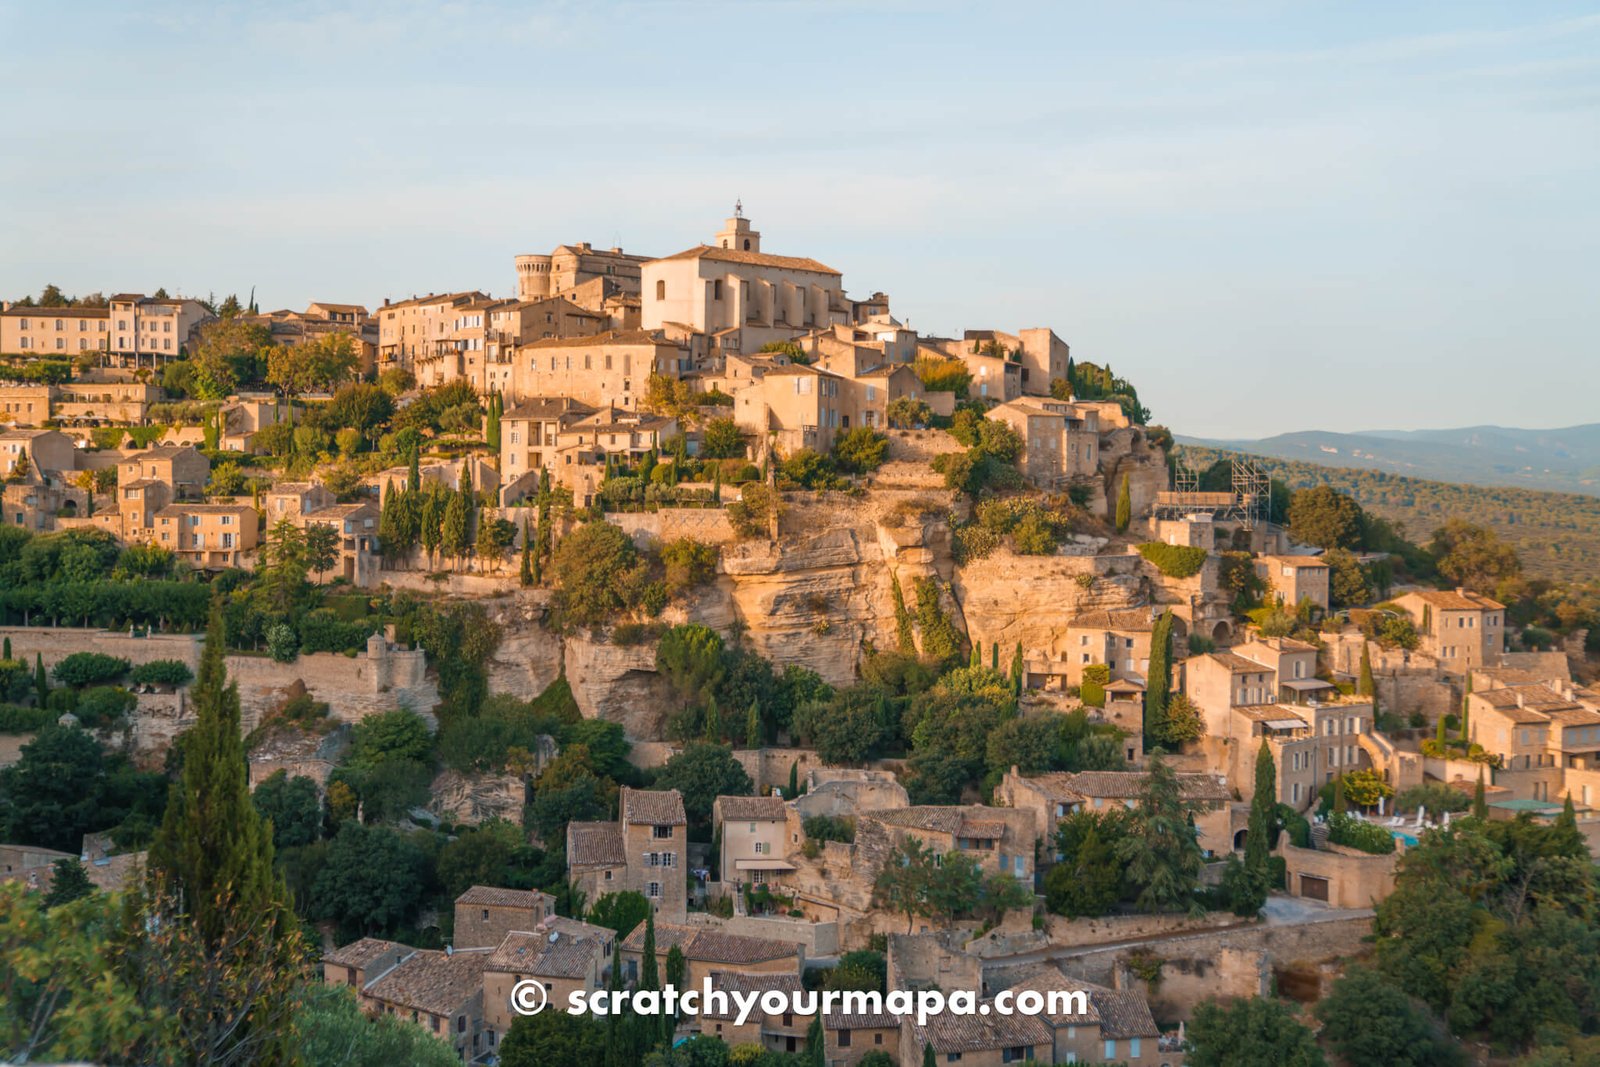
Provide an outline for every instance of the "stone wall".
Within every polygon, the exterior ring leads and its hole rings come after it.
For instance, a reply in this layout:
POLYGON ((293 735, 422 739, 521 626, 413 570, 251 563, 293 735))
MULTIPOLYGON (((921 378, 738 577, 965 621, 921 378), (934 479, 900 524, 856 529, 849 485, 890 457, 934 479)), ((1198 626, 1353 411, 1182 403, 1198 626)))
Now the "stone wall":
POLYGON ((780 916, 759 916, 737 915, 725 919, 703 913, 690 913, 685 920, 688 925, 712 927, 726 933, 798 944, 802 949, 803 959, 837 955, 840 950, 838 925, 831 922, 820 923, 780 916))
POLYGON ((1322 879, 1326 884, 1328 904, 1340 908, 1371 908, 1393 891, 1398 852, 1382 855, 1368 854, 1334 846, 1324 849, 1299 848, 1288 843, 1286 831, 1279 841, 1279 852, 1285 859, 1288 890, 1293 896, 1307 896, 1304 878, 1322 879))
POLYGON ((804 781, 809 772, 823 765, 814 749, 765 747, 758 749, 736 749, 732 755, 745 769, 752 781, 757 795, 765 795, 779 788, 786 789, 789 781, 790 767, 798 762, 798 779, 804 781))
MULTIPOLYGON (((1248 967, 1240 966, 1249 956, 1234 956, 1226 974, 1219 969, 1225 951, 1266 954, 1263 962, 1270 967, 1292 963, 1311 964, 1363 954, 1373 925, 1370 915, 1336 917, 1293 925, 1265 925, 1257 923, 1213 932, 1149 940, 1137 948, 1162 959, 1161 979, 1156 988, 1145 990, 1155 1014, 1161 1019, 1186 1018, 1200 1001, 1223 992, 1216 983, 1224 978, 1230 981, 1248 980, 1248 967)), ((1119 964, 1124 965, 1135 950, 1123 945, 1070 950, 1056 954, 1055 959, 1067 972, 1110 987, 1115 985, 1119 964)))
MULTIPOLYGON (((376 636, 365 653, 352 657, 336 653, 305 654, 290 663, 279 663, 265 656, 234 654, 225 659, 229 677, 239 685, 242 727, 247 733, 284 700, 296 681, 302 682, 312 697, 328 703, 334 720, 354 723, 373 713, 408 707, 428 720, 439 699, 436 684, 426 676, 423 652, 393 648, 376 636)), ((141 638, 104 630, 57 627, 0 627, 0 635, 11 640, 13 655, 30 662, 38 653, 48 669, 75 652, 97 652, 124 658, 136 665, 160 659, 177 659, 198 670, 203 636, 162 634, 141 638)), ((175 734, 193 723, 183 693, 173 694, 141 694, 130 734, 134 751, 145 754, 162 752, 175 734)))
MULTIPOLYGON (((725 510, 720 508, 664 508, 653 512, 608 513, 605 520, 625 531, 641 548, 651 542, 662 543, 687 537, 705 544, 726 544, 736 540, 736 536, 728 520, 725 510)), ((730 497, 738 495, 731 491, 726 495, 730 497)))

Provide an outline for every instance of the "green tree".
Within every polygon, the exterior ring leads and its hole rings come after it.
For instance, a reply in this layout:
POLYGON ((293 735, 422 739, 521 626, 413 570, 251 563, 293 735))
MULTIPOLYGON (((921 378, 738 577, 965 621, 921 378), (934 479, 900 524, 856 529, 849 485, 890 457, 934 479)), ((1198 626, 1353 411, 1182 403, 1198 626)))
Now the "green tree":
POLYGON ((253 794, 254 804, 261 816, 271 824, 274 845, 277 850, 308 844, 317 839, 322 821, 321 803, 316 782, 311 778, 300 776, 289 778, 286 771, 280 769, 259 783, 253 794))
POLYGON ((1199 912, 1195 894, 1204 860, 1193 826, 1189 822, 1190 812, 1182 801, 1179 779, 1158 749, 1149 759, 1133 834, 1119 844, 1118 857, 1127 864, 1127 878, 1138 890, 1137 905, 1146 912, 1180 911, 1199 912))
POLYGON ((310 982, 303 988, 294 1023, 297 1049, 304 1067, 459 1067, 461 1061, 449 1044, 417 1025, 396 1015, 369 1015, 360 1008, 351 989, 310 982))
POLYGON ((591 907, 583 919, 593 925, 606 927, 617 932, 619 941, 625 938, 646 919, 651 910, 649 902, 641 893, 633 891, 603 894, 591 907))
POLYGON ((1491 529, 1460 519, 1452 519, 1433 533, 1428 550, 1436 562, 1439 573, 1456 585, 1491 595, 1501 581, 1517 577, 1521 572, 1521 564, 1514 547, 1503 540, 1491 529))
POLYGON ((95 886, 89 879, 87 871, 77 858, 65 857, 54 861, 49 889, 44 899, 45 907, 53 908, 77 900, 95 891, 95 886))
POLYGON ((701 742, 690 744, 669 759, 655 783, 658 789, 677 789, 682 796, 691 830, 699 829, 709 831, 712 804, 718 795, 752 795, 754 786, 742 765, 733 758, 730 746, 701 742))
POLYGON ((144 996, 173 1013, 190 1062, 272 1064, 292 1061, 290 1020, 304 959, 298 928, 282 878, 276 871, 270 830, 252 803, 241 731, 238 687, 227 679, 221 600, 213 602, 197 678, 189 693, 197 722, 184 734, 182 781, 174 785, 163 822, 147 854, 146 906, 167 937, 148 938, 132 957, 144 996))
POLYGON ((727 417, 719 417, 708 420, 703 429, 700 456, 706 459, 738 458, 744 455, 745 449, 742 432, 734 419, 727 417))
POLYGON ((1143 729, 1145 747, 1147 751, 1166 737, 1166 719, 1171 680, 1171 639, 1174 617, 1168 609, 1155 622, 1152 629, 1147 685, 1144 704, 1143 729))
POLYGON ((389 711, 367 714, 354 729, 350 763, 358 767, 370 767, 386 762, 406 760, 420 761, 429 758, 433 748, 433 739, 426 723, 415 712, 402 708, 389 711))
POLYGON ((834 457, 840 469, 847 473, 859 475, 869 473, 881 466, 887 456, 888 436, 866 426, 858 426, 847 431, 836 439, 833 450, 834 457))
POLYGON ((236 319, 225 318, 201 327, 189 354, 189 362, 192 369, 189 390, 196 399, 210 401, 219 400, 231 394, 239 384, 258 378, 272 343, 270 330, 265 326, 236 319))
POLYGON ((1327 549, 1356 549, 1361 547, 1365 517, 1360 505, 1350 496, 1325 484, 1295 492, 1289 507, 1289 530, 1295 541, 1327 549))
POLYGON ((470 517, 469 505, 466 493, 457 491, 450 493, 442 516, 439 548, 445 556, 457 560, 463 558, 467 553, 470 517))
POLYGON ((319 522, 307 524, 304 534, 304 561, 308 570, 316 574, 320 584, 324 574, 338 562, 340 537, 338 530, 330 524, 319 522))
POLYGON ((605 1032, 600 1023, 589 1015, 571 1015, 563 1010, 548 1010, 532 1016, 518 1016, 502 1040, 499 1050, 500 1067, 593 1067, 604 1054, 605 1032))
POLYGON ((1044 882, 1047 905, 1051 911, 1072 918, 1107 914, 1120 897, 1122 887, 1120 869, 1113 847, 1101 838, 1098 825, 1090 825, 1078 843, 1075 851, 1050 868, 1044 882))
POLYGON ((364 825, 352 820, 343 823, 329 845, 326 864, 315 878, 312 898, 314 905, 311 917, 337 924, 343 941, 366 936, 392 935, 412 920, 421 904, 428 870, 427 857, 417 845, 396 831, 385 827, 364 825))
POLYGON ((1188 1028, 1189 1052, 1186 1062, 1193 1067, 1325 1067, 1326 1061, 1309 1028, 1296 1019, 1290 1008, 1280 1000, 1247 996, 1224 1004, 1207 1000, 1197 1007, 1188 1028))
POLYGON ((1332 985, 1329 995, 1316 1006, 1316 1014, 1323 1024, 1322 1038, 1340 1059, 1349 1064, 1382 1063, 1394 1067, 1455 1067, 1466 1062, 1464 1056, 1426 1009, 1372 970, 1360 966, 1351 968, 1332 985))
POLYGON ((1245 865, 1254 874, 1260 877, 1265 894, 1269 854, 1276 844, 1278 806, 1275 761, 1269 744, 1264 738, 1256 756, 1251 803, 1245 843, 1245 865))
POLYGON ((41 729, 21 750, 18 763, 0 772, 0 832, 6 842, 76 852, 84 834, 108 826, 102 806, 102 783, 105 773, 105 759, 94 734, 75 728, 50 724, 41 729))
POLYGON ((1357 693, 1361 696, 1373 696, 1375 692, 1375 686, 1370 655, 1370 648, 1366 641, 1363 640, 1357 684, 1357 693))
POLYGON ((1129 475, 1123 474, 1115 506, 1115 528, 1118 533, 1125 533, 1131 524, 1132 512, 1131 492, 1129 475))
POLYGON ((794 710, 792 729, 818 752, 819 757, 829 765, 854 765, 866 760, 880 743, 885 724, 877 704, 878 691, 865 685, 838 692, 831 701, 809 701, 794 710))
POLYGON ((501 429, 502 401, 499 393, 492 393, 488 399, 485 427, 485 441, 492 453, 499 454, 501 447, 501 429))

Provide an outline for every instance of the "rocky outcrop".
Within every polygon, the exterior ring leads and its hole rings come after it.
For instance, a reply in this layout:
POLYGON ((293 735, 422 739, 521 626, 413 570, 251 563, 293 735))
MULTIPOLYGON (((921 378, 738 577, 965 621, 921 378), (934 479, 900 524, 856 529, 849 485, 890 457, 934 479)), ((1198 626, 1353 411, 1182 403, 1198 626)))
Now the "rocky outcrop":
POLYGON ((667 683, 656 671, 654 643, 620 647, 586 635, 569 635, 564 642, 565 674, 579 708, 586 717, 602 719, 620 724, 629 738, 658 739, 665 736, 666 721, 675 705, 667 683))
POLYGON ((496 818, 505 819, 520 824, 527 787, 518 775, 466 774, 448 769, 436 777, 430 787, 431 795, 428 810, 446 822, 475 825, 496 818))
POLYGON ((1133 608, 1150 602, 1151 588, 1141 557, 1128 555, 1072 556, 1023 556, 1003 548, 960 567, 952 586, 962 606, 971 639, 986 646, 998 641, 1004 659, 1019 640, 1028 652, 1060 653, 1066 620, 1088 611, 1133 608))

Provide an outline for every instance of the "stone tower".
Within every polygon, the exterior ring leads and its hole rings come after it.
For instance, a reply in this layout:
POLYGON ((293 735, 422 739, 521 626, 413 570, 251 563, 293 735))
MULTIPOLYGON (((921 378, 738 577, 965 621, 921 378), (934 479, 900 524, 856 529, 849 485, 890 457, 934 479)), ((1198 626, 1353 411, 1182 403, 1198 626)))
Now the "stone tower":
POLYGON ((515 260, 518 286, 517 291, 519 301, 540 300, 550 295, 552 283, 552 255, 518 255, 515 260))
POLYGON ((736 202, 734 215, 726 220, 722 231, 717 234, 714 244, 720 248, 743 251, 760 252, 760 233, 752 229, 750 220, 744 217, 742 211, 742 202, 736 202))

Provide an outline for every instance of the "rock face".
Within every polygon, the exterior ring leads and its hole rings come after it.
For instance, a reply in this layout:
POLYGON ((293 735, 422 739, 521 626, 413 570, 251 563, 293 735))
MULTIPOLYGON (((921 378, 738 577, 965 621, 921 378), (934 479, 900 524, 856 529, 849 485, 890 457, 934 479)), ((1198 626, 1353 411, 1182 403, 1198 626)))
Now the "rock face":
POLYGON ((448 822, 476 824, 500 817, 520 824, 527 788, 519 776, 485 774, 465 775, 453 770, 446 770, 436 777, 430 788, 432 796, 428 810, 448 822))
POLYGON ((929 494, 885 490, 873 494, 870 503, 840 494, 824 494, 817 500, 791 505, 783 517, 781 542, 746 542, 725 547, 717 585, 690 610, 691 619, 724 631, 740 624, 750 647, 780 666, 792 663, 810 667, 834 685, 851 684, 864 643, 891 649, 897 640, 892 580, 899 579, 907 603, 914 603, 913 578, 930 576, 948 578, 953 569, 949 531, 939 512, 949 504, 929 494))
POLYGON ((547 590, 519 591, 515 595, 486 602, 491 617, 502 629, 502 639, 488 666, 489 690, 494 693, 508 693, 529 701, 541 693, 561 674, 563 653, 561 638, 544 627, 542 622, 548 609, 549 595, 547 590))
POLYGON ((615 646, 581 634, 565 638, 564 659, 566 676, 578 706, 585 716, 620 723, 629 738, 657 739, 665 736, 666 721, 674 707, 668 684, 655 668, 655 643, 632 646, 615 646))

